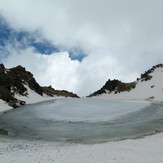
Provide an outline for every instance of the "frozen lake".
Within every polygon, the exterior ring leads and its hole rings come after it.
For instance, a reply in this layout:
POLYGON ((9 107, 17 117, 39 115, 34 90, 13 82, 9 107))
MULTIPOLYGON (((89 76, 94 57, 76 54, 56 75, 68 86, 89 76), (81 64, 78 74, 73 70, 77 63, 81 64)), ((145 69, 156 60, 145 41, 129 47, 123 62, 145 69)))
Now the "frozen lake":
POLYGON ((12 138, 19 138, 35 140, 55 141, 60 142, 90 143, 99 143, 109 141, 115 141, 130 138, 135 138, 163 131, 163 104, 152 104, 148 102, 126 101, 107 100, 97 99, 63 99, 61 100, 55 100, 31 105, 27 105, 11 111, 7 113, 0 115, 0 128, 7 130, 9 134, 8 136, 12 138))

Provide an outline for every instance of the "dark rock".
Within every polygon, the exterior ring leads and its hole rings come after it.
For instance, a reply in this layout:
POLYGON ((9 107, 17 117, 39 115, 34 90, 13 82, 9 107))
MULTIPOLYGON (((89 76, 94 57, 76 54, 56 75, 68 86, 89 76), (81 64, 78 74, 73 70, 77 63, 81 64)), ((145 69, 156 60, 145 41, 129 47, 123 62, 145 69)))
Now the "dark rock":
POLYGON ((35 92, 42 96, 44 92, 46 95, 51 96, 57 95, 55 96, 75 97, 77 98, 79 97, 75 94, 74 93, 63 90, 56 90, 50 86, 48 87, 41 87, 36 81, 33 76, 33 74, 28 71, 23 67, 19 65, 19 66, 10 69, 6 69, 4 65, 2 64, 0 64, 0 99, 2 99, 8 103, 8 104, 14 108, 16 108, 20 106, 21 105, 25 105, 25 101, 21 101, 15 98, 14 95, 17 94, 21 95, 22 96, 27 96, 28 94, 26 86, 27 86, 35 92))
POLYGON ((29 87, 37 93, 41 95, 43 95, 43 91, 41 87, 36 81, 33 76, 33 74, 28 71, 25 70, 25 68, 19 65, 20 66, 18 66, 9 70, 11 71, 9 73, 13 76, 12 80, 13 84, 16 88, 19 88, 17 89, 19 92, 19 94, 24 95, 22 94, 28 90, 24 87, 24 84, 28 85, 29 87))
POLYGON ((136 83, 135 82, 129 83, 124 83, 118 80, 111 80, 109 79, 101 89, 97 91, 92 94, 91 93, 88 97, 96 96, 107 92, 109 93, 114 92, 115 94, 125 91, 129 91, 134 88, 135 88, 136 83))
POLYGON ((51 97, 55 96, 59 96, 70 97, 79 98, 79 96, 71 92, 70 92, 63 90, 56 90, 50 86, 46 87, 47 86, 43 87, 42 88, 44 93, 48 95, 49 96, 53 96, 51 97))
POLYGON ((163 64, 159 64, 152 67, 152 68, 147 71, 144 72, 146 73, 141 74, 141 79, 142 83, 143 81, 147 81, 152 79, 152 76, 150 75, 153 71, 154 72, 155 69, 161 67, 163 67, 163 64))
MULTIPOLYGON (((114 80, 110 80, 110 78, 101 89, 93 93, 86 97, 88 97, 97 96, 102 94, 105 93, 109 93, 114 92, 115 94, 126 91, 130 91, 130 90, 135 88, 136 86, 136 82, 126 83, 120 81, 115 79, 114 80)), ((141 77, 136 79, 137 83, 139 80, 143 81, 147 81, 152 79, 152 76, 150 75, 156 68, 163 67, 163 64, 159 64, 155 66, 154 66, 143 74, 141 74, 141 77)), ((155 86, 151 86, 152 89, 155 86)))
POLYGON ((28 85, 32 90, 41 95, 43 95, 43 90, 41 86, 37 83, 33 76, 33 74, 25 70, 25 68, 19 65, 19 66, 10 69, 6 69, 3 64, 0 64, 0 99, 2 99, 7 102, 8 102, 9 106, 11 106, 15 108, 21 105, 25 105, 25 101, 22 101, 18 100, 15 98, 14 97, 15 94, 19 94, 23 96, 27 96, 28 94, 25 85, 28 85))
POLYGON ((0 135, 8 135, 8 131, 4 130, 5 129, 0 129, 0 135))
POLYGON ((5 68, 3 64, 0 64, 0 74, 5 74, 5 68))

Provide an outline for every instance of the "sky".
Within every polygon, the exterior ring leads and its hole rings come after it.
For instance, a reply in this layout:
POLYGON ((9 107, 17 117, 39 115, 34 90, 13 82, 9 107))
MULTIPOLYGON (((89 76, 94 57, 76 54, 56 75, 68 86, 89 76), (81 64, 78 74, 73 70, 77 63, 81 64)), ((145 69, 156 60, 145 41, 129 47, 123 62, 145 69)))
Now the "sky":
POLYGON ((12 31, 9 38, 3 38, 9 36, 4 35, 4 28, 0 28, 0 33, 3 33, 0 49, 0 61, 8 68, 19 65, 25 66, 27 70, 32 72, 40 85, 51 85, 56 89, 63 89, 74 92, 81 96, 89 95, 103 86, 108 79, 118 79, 125 82, 130 82, 135 80, 142 73, 155 65, 163 62, 163 12, 162 8, 163 4, 162 0, 92 0, 16 0, 12 1, 8 0, 0 0, 0 14, 7 23, 8 28, 12 31))

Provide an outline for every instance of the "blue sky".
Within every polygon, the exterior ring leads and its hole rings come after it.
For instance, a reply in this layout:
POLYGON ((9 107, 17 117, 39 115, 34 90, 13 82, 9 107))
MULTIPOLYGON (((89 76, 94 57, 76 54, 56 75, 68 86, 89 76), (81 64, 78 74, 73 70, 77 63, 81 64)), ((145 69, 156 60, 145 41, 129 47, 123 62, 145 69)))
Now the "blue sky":
POLYGON ((162 44, 163 40, 163 23, 162 19, 163 12, 162 8, 163 2, 160 0, 138 0, 134 1, 124 0, 125 1, 118 0, 114 1, 110 0, 97 1, 91 0, 68 0, 70 1, 62 0, 59 1, 55 0, 16 0, 12 1, 6 0, 0 0, 0 58, 6 67, 12 67, 20 64, 33 73, 37 81, 42 85, 51 85, 57 89, 64 89, 75 92, 82 96, 93 92, 101 87, 109 78, 122 80, 127 82, 135 80, 143 72, 154 65, 159 63, 163 63, 163 48, 162 44))
POLYGON ((10 46, 16 50, 21 50, 26 49, 30 47, 33 47, 33 50, 38 53, 41 54, 49 55, 56 52, 64 51, 64 50, 69 52, 69 57, 73 60, 77 60, 82 61, 83 58, 87 56, 86 55, 80 48, 81 47, 74 47, 70 49, 66 49, 62 46, 63 47, 55 46, 53 43, 46 39, 41 36, 41 32, 40 32, 37 30, 30 32, 26 30, 20 29, 22 30, 16 30, 11 27, 8 23, 6 19, 1 15, 0 16, 0 50, 6 54, 2 56, 2 54, 0 57, 3 59, 4 56, 5 58, 9 56, 11 52, 8 51, 7 46, 10 46))

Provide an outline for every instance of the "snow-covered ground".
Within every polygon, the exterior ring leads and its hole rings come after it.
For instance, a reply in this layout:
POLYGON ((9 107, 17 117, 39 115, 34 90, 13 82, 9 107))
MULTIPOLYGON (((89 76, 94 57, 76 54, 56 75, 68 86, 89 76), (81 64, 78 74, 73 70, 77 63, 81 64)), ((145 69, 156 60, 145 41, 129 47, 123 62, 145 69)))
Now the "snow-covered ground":
POLYGON ((16 93, 15 98, 20 99, 18 100, 26 101, 26 104, 31 104, 41 102, 50 100, 57 99, 66 98, 62 96, 56 96, 52 97, 45 95, 47 94, 43 94, 43 96, 42 96, 38 94, 34 91, 30 89, 28 85, 25 85, 26 88, 28 93, 28 96, 21 96, 17 94, 16 93))
POLYGON ((163 133, 155 135, 149 136, 145 138, 132 140, 127 140, 116 142, 112 142, 101 144, 90 145, 72 144, 60 144, 49 142, 34 141, 16 140, 9 140, 1 137, 0 146, 0 162, 3 163, 44 163, 163 163, 163 153, 162 155, 163 148, 163 133))
POLYGON ((0 113, 2 113, 10 110, 13 109, 13 108, 9 106, 6 102, 0 99, 0 113))
POLYGON ((135 88, 128 92, 127 91, 115 94, 113 91, 111 94, 103 94, 99 96, 94 97, 94 98, 98 98, 115 99, 119 99, 136 100, 146 100, 157 101, 162 102, 163 100, 163 69, 161 66, 160 68, 156 68, 153 73, 149 74, 152 76, 153 76, 151 80, 141 82, 141 80, 139 80, 135 88))

